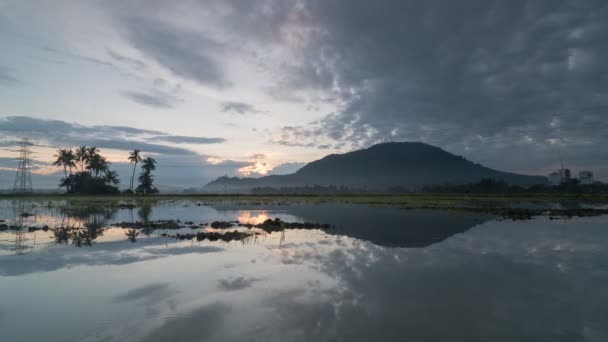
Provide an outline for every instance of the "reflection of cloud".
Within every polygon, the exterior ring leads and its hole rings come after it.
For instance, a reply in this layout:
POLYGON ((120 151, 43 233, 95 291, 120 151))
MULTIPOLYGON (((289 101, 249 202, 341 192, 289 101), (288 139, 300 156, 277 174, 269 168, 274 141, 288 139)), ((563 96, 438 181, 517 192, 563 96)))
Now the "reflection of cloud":
POLYGON ((114 297, 113 301, 118 302, 132 301, 136 301, 142 299, 150 298, 155 299, 161 297, 165 297, 168 293, 169 283, 158 283, 156 284, 152 284, 137 288, 129 290, 122 294, 114 297))
POLYGON ((0 65, 0 85, 14 85, 18 83, 20 82, 13 76, 13 75, 11 71, 13 70, 7 68, 0 65))
POLYGON ((231 311, 229 307, 223 304, 216 303, 203 306, 191 312, 184 317, 170 319, 161 326, 152 331, 144 340, 148 342, 161 341, 195 341, 222 340, 226 340, 225 336, 219 334, 225 331, 225 325, 228 321, 225 316, 231 311))
POLYGON ((237 219, 239 222, 244 223, 255 224, 259 224, 265 221, 270 218, 267 211, 256 211, 256 212, 245 210, 247 211, 243 211, 239 212, 237 219))
POLYGON ((241 276, 233 279, 220 279, 218 282, 218 287, 223 290, 228 291, 232 291, 241 290, 252 286, 254 282, 260 280, 256 278, 245 278, 241 276))
POLYGON ((601 286, 588 286, 608 282, 608 273, 597 274, 590 269, 606 258, 605 245, 608 234, 600 231, 601 220, 570 221, 568 225, 560 225, 544 220, 535 220, 523 223, 491 222, 424 249, 404 249, 384 248, 365 242, 355 243, 350 248, 336 247, 331 253, 298 253, 301 259, 312 263, 325 274, 337 280, 340 285, 335 288, 315 291, 308 296, 276 293, 266 302, 277 315, 267 319, 274 324, 258 328, 266 341, 280 341, 287 331, 303 341, 326 340, 360 341, 379 340, 401 340, 405 336, 419 341, 472 340, 499 341, 535 341, 542 340, 563 341, 604 340, 608 335, 599 318, 605 317, 606 309, 597 305, 597 300, 608 296, 608 290, 601 286), (584 225, 583 231, 571 230, 584 225))
POLYGON ((130 243, 126 241, 101 242, 90 248, 73 248, 69 247, 53 248, 45 248, 40 251, 17 257, 13 256, 0 256, 0 276, 17 276, 27 274, 52 271, 68 267, 79 266, 124 265, 142 261, 162 258, 174 255, 192 254, 199 253, 213 253, 222 251, 224 249, 213 246, 186 246, 176 241, 165 245, 166 240, 159 238, 139 239, 137 249, 126 248, 130 243))

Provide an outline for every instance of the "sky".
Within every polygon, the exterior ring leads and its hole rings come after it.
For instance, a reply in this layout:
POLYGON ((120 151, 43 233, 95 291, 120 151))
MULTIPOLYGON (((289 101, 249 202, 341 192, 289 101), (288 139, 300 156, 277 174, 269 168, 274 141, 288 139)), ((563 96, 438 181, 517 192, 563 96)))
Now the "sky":
POLYGON ((591 169, 600 180, 608 180, 608 41, 608 3, 603 0, 496 0, 492 1, 334 0, 144 0, 16 0, 0 0, 0 189, 12 187, 16 167, 14 141, 26 135, 36 144, 33 155, 34 187, 54 188, 62 172, 49 166, 55 150, 84 144, 98 146, 121 176, 123 186, 129 182, 128 151, 137 148, 158 160, 157 184, 169 187, 200 187, 220 175, 251 176, 291 173, 306 163, 332 153, 343 153, 387 141, 422 141, 490 167, 506 171, 544 175, 564 165, 576 172, 591 169))

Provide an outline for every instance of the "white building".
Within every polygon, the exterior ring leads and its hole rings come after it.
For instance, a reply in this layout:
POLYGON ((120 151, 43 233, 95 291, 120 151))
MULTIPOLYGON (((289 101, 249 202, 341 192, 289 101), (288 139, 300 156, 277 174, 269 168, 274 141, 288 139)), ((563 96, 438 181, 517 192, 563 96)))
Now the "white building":
POLYGON ((586 171, 580 171, 579 174, 579 183, 585 185, 589 185, 594 183, 594 181, 593 172, 584 170, 586 171))
POLYGON ((552 173, 548 175, 548 181, 549 185, 556 186, 561 184, 561 178, 559 173, 557 172, 552 172, 552 173))
POLYGON ((571 177, 571 173, 569 169, 560 169, 548 175, 548 181, 549 185, 556 186, 557 186, 563 183, 570 181, 571 177))

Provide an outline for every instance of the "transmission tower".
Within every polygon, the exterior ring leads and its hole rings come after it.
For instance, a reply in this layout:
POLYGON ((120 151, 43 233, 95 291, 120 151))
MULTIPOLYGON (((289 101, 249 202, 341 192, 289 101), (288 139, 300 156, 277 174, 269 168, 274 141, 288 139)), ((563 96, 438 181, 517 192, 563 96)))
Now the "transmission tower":
POLYGON ((32 153, 30 148, 33 144, 29 140, 28 138, 23 138, 17 142, 19 149, 14 151, 19 152, 19 156, 20 157, 16 158, 19 162, 17 171, 14 183, 13 191, 16 193, 28 193, 33 191, 31 176, 31 171, 30 156, 32 153))

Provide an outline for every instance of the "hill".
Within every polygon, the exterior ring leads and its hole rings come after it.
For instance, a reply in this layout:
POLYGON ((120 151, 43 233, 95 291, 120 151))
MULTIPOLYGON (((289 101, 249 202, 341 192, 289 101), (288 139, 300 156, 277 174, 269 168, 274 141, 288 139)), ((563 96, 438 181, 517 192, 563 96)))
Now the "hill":
POLYGON ((332 154, 306 165, 293 174, 268 176, 259 178, 233 178, 221 177, 205 186, 204 191, 223 191, 225 186, 230 192, 246 192, 257 187, 297 187, 318 185, 323 186, 344 186, 350 188, 374 190, 380 191, 397 187, 410 190, 415 190, 427 185, 448 184, 460 184, 477 182, 485 178, 500 180, 512 185, 528 186, 545 183, 545 177, 522 175, 494 170, 472 162, 462 157, 454 155, 440 148, 422 143, 401 142, 377 144, 368 148, 342 154, 332 154))

